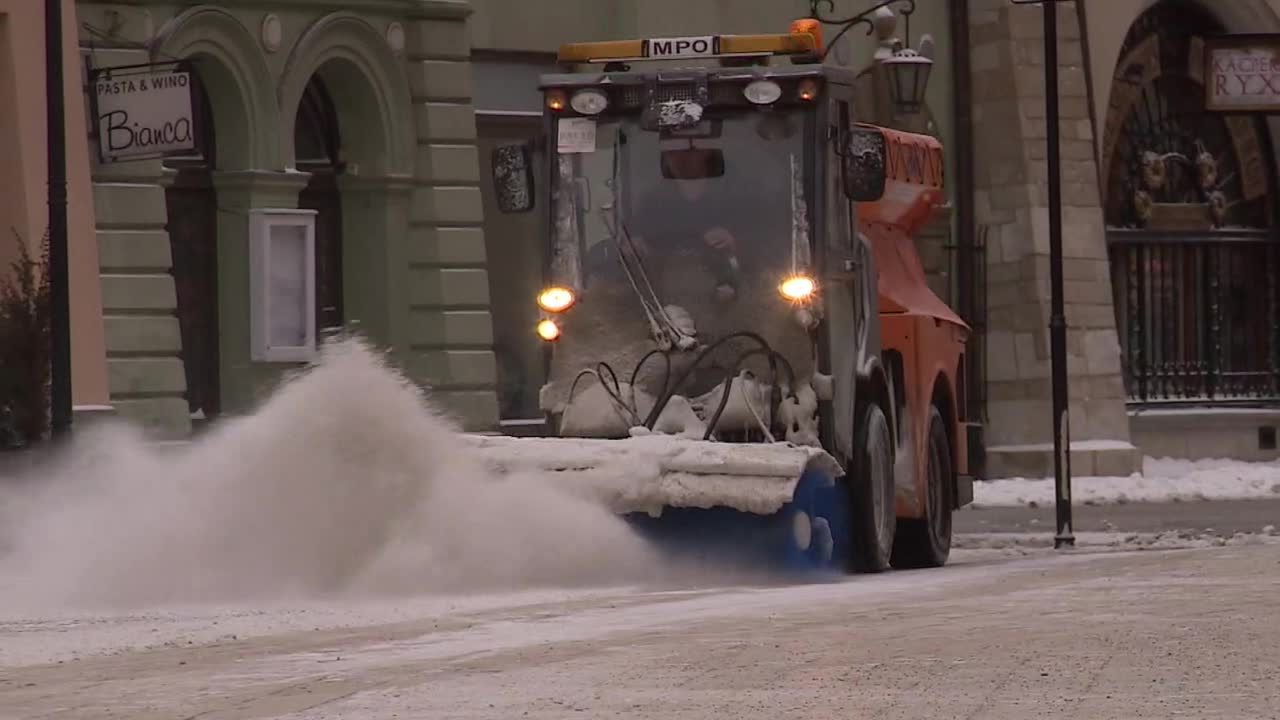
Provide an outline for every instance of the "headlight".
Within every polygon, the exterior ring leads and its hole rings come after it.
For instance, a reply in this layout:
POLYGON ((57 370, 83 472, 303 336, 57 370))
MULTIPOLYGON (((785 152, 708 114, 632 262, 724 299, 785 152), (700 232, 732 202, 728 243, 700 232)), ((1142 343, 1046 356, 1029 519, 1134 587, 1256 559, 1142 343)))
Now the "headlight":
POLYGON ((784 298, 796 302, 809 300, 814 294, 817 288, 816 282, 811 277, 804 275, 794 275, 784 280, 779 286, 779 292, 784 298))
POLYGON ((548 312, 563 312, 573 305, 576 300, 575 294, 569 288, 554 286, 545 289, 538 295, 537 302, 539 307, 548 312))
POLYGON ((781 96, 782 92, 781 88, 776 82, 769 80, 758 80, 749 84, 744 88, 743 93, 747 100, 758 105, 766 105, 776 102, 781 96))
POLYGON ((545 319, 538 323, 536 329, 539 337, 545 341, 550 342, 557 340, 560 336, 561 332, 557 324, 553 320, 545 319))
POLYGON ((571 106, 576 112, 586 115, 595 115, 601 113, 608 105, 608 99, 604 92, 593 88, 579 90, 574 93, 571 99, 571 106))

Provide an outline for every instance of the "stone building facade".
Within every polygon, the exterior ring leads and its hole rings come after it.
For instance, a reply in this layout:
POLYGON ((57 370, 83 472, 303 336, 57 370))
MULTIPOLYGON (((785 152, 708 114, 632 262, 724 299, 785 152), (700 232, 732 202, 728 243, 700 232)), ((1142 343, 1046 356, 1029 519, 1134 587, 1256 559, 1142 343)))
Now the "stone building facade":
MULTIPOLYGON (((254 362, 249 354, 247 240, 251 210, 307 208, 317 211, 317 240, 329 265, 316 292, 321 324, 358 325, 471 430, 512 430, 535 413, 541 349, 530 332, 540 259, 535 217, 498 214, 487 175, 489 149, 539 132, 538 74, 554 69, 554 49, 568 41, 664 35, 782 31, 811 8, 808 0, 688 3, 675 0, 356 0, 187 2, 78 0, 74 32, 87 68, 187 59, 197 71, 208 122, 207 153, 161 161, 99 164, 91 132, 83 158, 93 199, 85 219, 96 232, 105 352, 82 343, 76 349, 106 366, 114 408, 169 437, 186 437, 208 417, 249 412, 293 364, 254 362)), ((1162 305, 1151 292, 1165 257, 1128 249, 1164 242, 1153 227, 1124 227, 1132 181, 1124 165, 1152 141, 1134 137, 1131 71, 1152 37, 1195 55, 1195 37, 1211 32, 1280 31, 1276 0, 1117 0, 1059 4, 1064 239, 1073 470, 1076 475, 1131 473, 1144 455, 1275 457, 1277 354, 1274 272, 1258 274, 1254 296, 1214 278, 1211 301, 1172 319, 1151 314, 1162 305), (1215 353, 1153 359, 1165 323, 1194 340, 1222 331, 1215 353), (1217 375, 1242 356, 1245 392, 1199 395, 1185 389, 1217 375), (1262 309, 1269 323, 1248 325, 1227 310, 1231 292, 1262 309)), ((1052 471, 1048 334, 1049 286, 1042 10, 1001 0, 929 0, 898 30, 913 42, 928 32, 938 47, 924 116, 901 119, 873 106, 862 111, 878 121, 936 134, 947 148, 947 202, 919 244, 938 293, 961 308, 978 331, 970 356, 980 359, 969 388, 986 423, 990 476, 1044 475, 1052 471)), ((1275 121, 1225 122, 1231 142, 1204 135, 1216 153, 1262 179, 1235 193, 1266 211, 1242 232, 1210 224, 1183 229, 1198 243, 1247 237, 1264 259, 1274 256, 1275 121)), ((869 64, 875 41, 856 31, 845 34, 831 60, 858 68, 869 64)), ((872 5, 868 0, 837 0, 834 14, 847 15, 872 5)), ((1197 203, 1177 201, 1169 217, 1195 216, 1197 203)), ((1193 106, 1187 112, 1212 129, 1217 121, 1193 106)), ((1144 75, 1149 84, 1172 71, 1144 75)))
MULTIPOLYGON (((1001 0, 973 0, 969 8, 976 170, 973 187, 977 222, 986 232, 988 455, 992 475, 1043 474, 1052 457, 1049 319, 1049 227, 1045 104, 1043 15, 1039 6, 1015 6, 1001 0)), ((1074 4, 1062 4, 1059 9, 1060 111, 1064 276, 1073 474, 1127 474, 1139 469, 1129 430, 1102 209, 1081 28, 1074 4)))
POLYGON ((210 416, 249 412, 294 364, 257 362, 250 357, 248 234, 251 210, 309 208, 316 210, 317 262, 334 265, 317 286, 318 304, 332 313, 320 321, 355 327, 390 352, 415 379, 431 384, 442 407, 472 428, 497 423, 477 155, 470 92, 466 23, 470 8, 460 0, 351 0, 339 3, 78 3, 79 46, 90 67, 114 67, 175 60, 191 61, 201 86, 208 131, 201 154, 188 158, 106 164, 94 162, 91 170, 112 404, 120 414, 170 437, 184 437, 210 416))

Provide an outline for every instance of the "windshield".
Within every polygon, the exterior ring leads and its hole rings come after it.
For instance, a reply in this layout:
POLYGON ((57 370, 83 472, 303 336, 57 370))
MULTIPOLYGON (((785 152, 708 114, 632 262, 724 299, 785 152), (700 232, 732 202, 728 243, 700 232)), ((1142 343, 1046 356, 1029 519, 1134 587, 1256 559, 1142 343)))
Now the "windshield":
POLYGON ((802 192, 803 116, 778 112, 708 113, 702 124, 688 130, 671 132, 643 129, 637 116, 597 120, 572 118, 560 122, 594 126, 594 143, 586 142, 572 149, 593 148, 584 152, 566 152, 561 155, 558 200, 578 207, 561 207, 564 218, 557 242, 581 248, 579 285, 587 294, 603 285, 629 281, 623 257, 636 259, 632 266, 645 273, 662 302, 673 302, 689 288, 685 281, 698 270, 702 283, 713 282, 712 293, 725 301, 743 290, 742 280, 770 268, 775 288, 792 264, 794 205, 792 196, 802 192))
POLYGON ((752 110, 708 111, 697 126, 676 132, 645 128, 638 116, 560 119, 556 134, 559 153, 552 190, 556 223, 553 280, 577 287, 580 299, 564 319, 566 330, 556 349, 551 379, 570 379, 582 368, 608 361, 619 375, 631 374, 633 364, 651 349, 693 350, 734 332, 749 331, 806 346, 806 336, 777 290, 784 278, 811 266, 804 158, 806 110, 752 110))

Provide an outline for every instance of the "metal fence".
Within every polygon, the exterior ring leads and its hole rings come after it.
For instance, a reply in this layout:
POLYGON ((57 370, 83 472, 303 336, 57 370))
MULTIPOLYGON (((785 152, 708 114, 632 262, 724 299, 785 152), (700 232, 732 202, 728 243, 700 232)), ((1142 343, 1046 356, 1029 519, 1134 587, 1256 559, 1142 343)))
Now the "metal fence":
POLYGON ((1221 231, 1190 233, 1112 230, 1108 234, 1118 331, 1122 342, 1126 388, 1132 404, 1179 402, 1245 403, 1280 399, 1280 326, 1277 285, 1280 280, 1280 245, 1264 231, 1221 231))

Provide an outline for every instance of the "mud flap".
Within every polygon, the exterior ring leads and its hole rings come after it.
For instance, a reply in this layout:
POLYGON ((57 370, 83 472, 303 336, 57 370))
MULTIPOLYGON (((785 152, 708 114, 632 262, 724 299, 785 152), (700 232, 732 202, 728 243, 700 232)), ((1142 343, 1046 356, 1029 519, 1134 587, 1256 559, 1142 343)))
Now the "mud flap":
POLYGON ((956 509, 960 508, 972 503, 974 499, 974 477, 971 475, 958 475, 956 479, 956 509))

